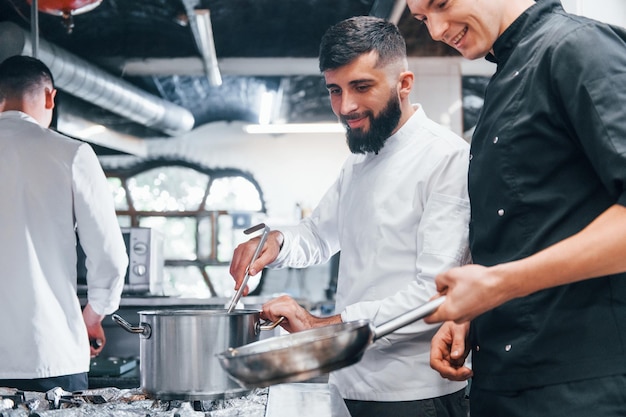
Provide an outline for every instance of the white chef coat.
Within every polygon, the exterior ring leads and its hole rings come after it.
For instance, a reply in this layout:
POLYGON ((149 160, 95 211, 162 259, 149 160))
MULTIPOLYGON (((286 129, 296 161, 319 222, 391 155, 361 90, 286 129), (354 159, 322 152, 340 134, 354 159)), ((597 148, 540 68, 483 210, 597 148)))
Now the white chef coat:
MULTIPOLYGON (((377 326, 428 301, 435 292, 434 278, 438 273, 467 262, 469 258, 468 240, 469 202, 467 191, 467 177, 469 158, 469 145, 463 139, 429 119, 419 104, 415 113, 387 142, 379 154, 351 155, 346 161, 337 180, 326 193, 310 217, 304 219, 296 226, 281 228, 285 238, 283 248, 271 267, 303 267, 328 261, 337 251, 341 251, 336 299, 336 308, 344 322, 367 318, 377 326)), ((330 383, 336 385, 344 398, 371 401, 407 401, 437 397, 463 389, 465 382, 447 381, 429 367, 430 340, 438 327, 419 321, 375 341, 357 364, 331 373, 330 383)))
POLYGON ((52 377, 89 371, 90 353, 88 337, 76 291, 76 231, 87 256, 88 300, 95 312, 107 315, 118 308, 128 260, 123 239, 115 214, 112 195, 97 157, 90 146, 42 127, 27 114, 16 111, 0 112, 0 366, 0 379, 26 379, 52 377))

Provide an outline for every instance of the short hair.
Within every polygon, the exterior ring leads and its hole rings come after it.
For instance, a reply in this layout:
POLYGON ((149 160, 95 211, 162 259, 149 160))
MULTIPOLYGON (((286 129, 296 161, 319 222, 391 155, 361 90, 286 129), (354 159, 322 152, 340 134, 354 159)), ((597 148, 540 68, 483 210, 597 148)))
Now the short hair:
POLYGON ((0 101, 4 100, 7 96, 23 96, 49 83, 54 89, 54 80, 51 72, 47 66, 41 61, 33 57, 21 55, 15 55, 4 60, 0 65, 0 101))
POLYGON ((331 69, 335 69, 350 63, 360 55, 374 51, 378 52, 377 66, 383 66, 399 60, 406 60, 407 54, 405 41, 396 25, 381 18, 370 16, 357 16, 342 21, 330 27, 322 37, 319 53, 319 68, 321 72, 331 69))

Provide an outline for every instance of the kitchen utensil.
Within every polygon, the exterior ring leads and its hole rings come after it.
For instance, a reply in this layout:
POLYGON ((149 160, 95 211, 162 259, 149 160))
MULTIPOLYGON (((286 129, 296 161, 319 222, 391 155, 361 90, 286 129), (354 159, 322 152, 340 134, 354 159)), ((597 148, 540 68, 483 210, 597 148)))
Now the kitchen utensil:
POLYGON ((251 260, 249 264, 246 268, 244 277, 241 285, 234 295, 227 310, 229 314, 232 312, 239 301, 247 284, 249 277, 249 271, 253 264, 257 258, 265 242, 268 234, 271 229, 263 223, 261 223, 245 230, 244 231, 245 234, 250 234, 262 229, 264 230, 251 260))
POLYGON ((240 309, 230 313, 223 309, 165 309, 157 310, 139 311, 140 325, 133 326, 117 314, 112 315, 113 320, 128 332, 138 334, 140 338, 140 375, 141 387, 150 397, 166 400, 199 400, 237 397, 249 392, 233 381, 219 365, 216 354, 231 346, 239 346, 259 340, 260 331, 274 329, 279 323, 261 323, 260 311, 240 309))
POLYGON ((316 328, 255 342, 238 347, 232 347, 217 355, 222 368, 245 388, 263 387, 279 383, 303 381, 358 362, 369 345, 376 340, 398 329, 423 318, 435 311, 446 300, 444 295, 428 302, 375 328, 369 320, 359 320, 316 328))

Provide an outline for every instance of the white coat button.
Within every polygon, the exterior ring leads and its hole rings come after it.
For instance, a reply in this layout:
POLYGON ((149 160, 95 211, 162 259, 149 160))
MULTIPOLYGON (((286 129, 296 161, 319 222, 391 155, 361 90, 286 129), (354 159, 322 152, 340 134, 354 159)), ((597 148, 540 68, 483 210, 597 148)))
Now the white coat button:
POLYGON ((476 347, 476 351, 480 351, 480 347, 478 344, 476 347))
POLYGON ((499 209, 498 212, 497 212, 500 217, 504 216, 505 212, 505 210, 503 209, 499 209))
POLYGON ((469 160, 471 161, 473 159, 473 155, 471 154, 469 154, 469 160))
POLYGON ((499 140, 499 139, 497 136, 493 138, 493 143, 496 144, 499 140))
POLYGON ((507 351, 507 352, 511 350, 512 346, 513 345, 507 344, 505 347, 505 351, 507 351))

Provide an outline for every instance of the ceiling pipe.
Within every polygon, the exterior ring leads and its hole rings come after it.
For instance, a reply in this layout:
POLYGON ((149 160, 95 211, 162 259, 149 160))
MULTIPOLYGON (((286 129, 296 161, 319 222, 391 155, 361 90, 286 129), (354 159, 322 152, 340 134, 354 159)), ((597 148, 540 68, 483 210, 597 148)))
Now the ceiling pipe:
POLYGON ((215 49, 212 25, 209 10, 201 7, 199 0, 182 0, 194 40, 201 55, 203 70, 211 86, 221 86, 222 80, 215 49))
POLYGON ((32 57, 36 58, 38 57, 39 43, 39 25, 38 4, 38 0, 32 0, 31 13, 31 31, 32 57))
POLYGON ((198 35, 196 40, 203 59, 204 68, 210 85, 215 86, 219 86, 222 84, 222 80, 218 64, 214 42, 213 32, 210 17, 210 11, 207 9, 194 9, 195 23, 198 35))
MULTIPOLYGON (((49 67, 55 79, 56 86, 66 92, 140 124, 165 133, 174 136, 190 131, 194 126, 195 121, 192 113, 186 109, 150 94, 98 68, 76 56, 40 38, 39 43, 38 58, 49 67)), ((14 55, 31 55, 33 47, 27 32, 13 22, 0 22, 0 61, 14 55)))

